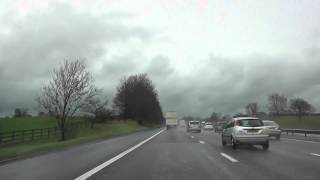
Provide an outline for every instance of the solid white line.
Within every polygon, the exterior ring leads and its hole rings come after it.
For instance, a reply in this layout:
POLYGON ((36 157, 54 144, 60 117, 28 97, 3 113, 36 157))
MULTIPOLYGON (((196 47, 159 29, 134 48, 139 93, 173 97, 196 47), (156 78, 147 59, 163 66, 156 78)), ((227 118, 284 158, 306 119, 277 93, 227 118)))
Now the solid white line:
POLYGON ((205 142, 200 140, 199 139, 199 143, 204 144, 205 144, 205 142))
POLYGON ((310 153, 311 155, 320 157, 320 154, 312 153, 310 153))
POLYGON ((310 143, 320 143, 320 142, 312 141, 301 140, 288 138, 281 138, 283 139, 295 141, 298 141, 310 143))
POLYGON ((152 139, 164 131, 166 129, 162 129, 162 130, 152 136, 148 138, 136 145, 130 148, 114 157, 105 162, 91 170, 80 176, 75 179, 76 180, 84 180, 88 178, 99 171, 108 166, 114 162, 118 160, 139 147, 152 139))
POLYGON ((220 153, 222 156, 226 158, 232 162, 239 162, 239 161, 228 155, 224 153, 220 153))

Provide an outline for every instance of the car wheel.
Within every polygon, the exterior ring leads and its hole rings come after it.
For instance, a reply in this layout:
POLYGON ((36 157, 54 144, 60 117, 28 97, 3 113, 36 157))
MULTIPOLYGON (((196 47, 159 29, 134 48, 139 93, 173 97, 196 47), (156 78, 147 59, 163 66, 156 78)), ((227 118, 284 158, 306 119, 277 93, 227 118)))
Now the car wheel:
POLYGON ((278 140, 280 140, 280 135, 279 135, 275 138, 278 140))
POLYGON ((233 137, 231 137, 231 143, 232 147, 234 150, 237 149, 237 145, 233 137))
POLYGON ((222 140, 222 146, 226 146, 226 141, 222 140))
POLYGON ((263 150, 268 150, 269 148, 269 143, 265 144, 262 144, 263 150))

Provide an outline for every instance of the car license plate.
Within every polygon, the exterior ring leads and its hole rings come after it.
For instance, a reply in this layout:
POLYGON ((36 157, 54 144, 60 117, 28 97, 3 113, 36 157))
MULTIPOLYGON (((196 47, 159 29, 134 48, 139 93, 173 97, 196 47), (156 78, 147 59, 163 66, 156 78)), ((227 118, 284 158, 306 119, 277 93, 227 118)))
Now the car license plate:
POLYGON ((259 131, 254 129, 250 129, 246 131, 249 133, 257 133, 259 131))

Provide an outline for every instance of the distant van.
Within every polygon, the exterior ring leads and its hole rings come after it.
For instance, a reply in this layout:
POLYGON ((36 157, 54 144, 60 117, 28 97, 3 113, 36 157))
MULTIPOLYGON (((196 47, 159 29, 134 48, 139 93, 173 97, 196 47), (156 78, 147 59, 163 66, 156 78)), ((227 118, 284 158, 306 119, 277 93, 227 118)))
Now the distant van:
POLYGON ((199 132, 200 134, 201 130, 201 125, 199 121, 189 121, 188 125, 187 132, 199 132))

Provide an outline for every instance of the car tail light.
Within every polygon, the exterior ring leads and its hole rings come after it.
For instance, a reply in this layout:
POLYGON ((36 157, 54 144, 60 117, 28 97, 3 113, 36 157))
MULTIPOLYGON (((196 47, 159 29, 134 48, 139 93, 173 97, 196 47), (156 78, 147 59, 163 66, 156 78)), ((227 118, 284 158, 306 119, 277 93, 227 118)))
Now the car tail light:
POLYGON ((235 121, 235 126, 240 126, 240 121, 238 120, 235 121))

